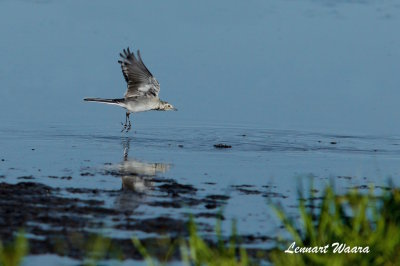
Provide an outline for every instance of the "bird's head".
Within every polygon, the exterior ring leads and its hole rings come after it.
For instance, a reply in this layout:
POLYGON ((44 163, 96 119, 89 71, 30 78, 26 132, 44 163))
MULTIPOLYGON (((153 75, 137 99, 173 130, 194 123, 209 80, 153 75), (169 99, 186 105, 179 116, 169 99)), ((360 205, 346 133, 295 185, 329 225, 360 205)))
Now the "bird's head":
POLYGON ((171 104, 167 102, 161 101, 159 110, 165 111, 174 110, 172 111, 177 111, 177 109, 171 104))

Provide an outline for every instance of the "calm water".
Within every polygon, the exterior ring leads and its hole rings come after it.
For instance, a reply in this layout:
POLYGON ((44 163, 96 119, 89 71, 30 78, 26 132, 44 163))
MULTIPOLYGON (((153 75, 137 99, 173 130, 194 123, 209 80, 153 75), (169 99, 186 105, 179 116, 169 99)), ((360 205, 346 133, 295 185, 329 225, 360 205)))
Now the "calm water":
POLYGON ((400 38, 398 34, 400 7, 397 1, 307 1, 254 1, 250 3, 238 1, 204 1, 200 3, 124 1, 113 2, 105 1, 79 1, 0 1, 1 58, 0 69, 1 91, 0 118, 4 121, 2 127, 19 118, 25 123, 29 121, 44 127, 60 122, 78 127, 84 124, 100 127, 118 124, 123 118, 120 110, 107 106, 96 106, 81 102, 82 98, 90 96, 105 97, 121 97, 126 87, 117 61, 119 52, 127 46, 141 50, 144 61, 161 84, 161 97, 177 106, 180 112, 171 114, 146 114, 137 116, 137 127, 165 122, 169 125, 218 124, 250 125, 266 128, 362 134, 400 134, 400 125, 396 123, 400 109, 398 104, 400 77, 400 38))
MULTIPOLYGON (((161 196, 156 184, 148 181, 148 177, 168 179, 197 188, 196 197, 203 198, 212 195, 229 195, 223 210, 227 219, 238 219, 238 232, 245 234, 276 236, 280 234, 279 223, 267 204, 268 199, 279 201, 290 210, 296 205, 298 184, 308 185, 311 178, 318 190, 333 180, 339 191, 362 185, 386 186, 389 178, 397 184, 400 168, 400 127, 398 123, 400 88, 400 36, 397 29, 400 24, 400 4, 395 1, 285 1, 205 1, 194 3, 178 1, 158 2, 128 1, 0 1, 0 160, 0 182, 17 183, 25 180, 20 177, 32 176, 31 181, 62 188, 62 196, 72 197, 67 188, 85 188, 118 191, 123 187, 139 192, 140 197, 121 193, 79 196, 100 199, 110 208, 130 209, 144 218, 166 216, 185 219, 188 212, 203 213, 207 209, 203 206, 180 208, 164 208, 150 204, 161 196), (178 107, 179 112, 150 112, 133 116, 133 129, 129 134, 119 133, 125 112, 117 107, 84 103, 83 97, 119 98, 123 95, 126 86, 117 61, 119 52, 127 46, 140 50, 145 63, 161 84, 161 97, 178 107), (217 142, 232 145, 231 149, 218 150, 213 147, 217 142), (129 172, 129 176, 113 176, 112 171, 129 172), (70 180, 50 176, 71 176, 70 180)), ((213 225, 216 219, 199 218, 200 222, 213 225)), ((112 230, 110 234, 120 237, 125 233, 112 230)), ((252 246, 269 247, 270 243, 262 242, 252 246)), ((224 224, 225 233, 229 232, 230 222, 224 224)), ((137 232, 139 236, 146 236, 145 232, 137 232)))
MULTIPOLYGON (((151 189, 154 184, 146 181, 147 177, 158 176, 167 179, 172 179, 181 184, 191 185, 196 188, 198 197, 210 195, 230 195, 225 209, 226 217, 238 219, 240 232, 248 234, 275 234, 277 224, 273 225, 274 215, 267 205, 267 199, 277 199, 287 206, 296 205, 298 184, 302 184, 307 188, 312 178, 317 190, 333 181, 339 190, 365 185, 386 186, 391 177, 396 184, 400 168, 400 138, 386 137, 317 134, 308 132, 218 127, 147 127, 128 135, 117 133, 118 129, 93 133, 89 132, 95 129, 88 127, 76 129, 56 128, 35 131, 29 130, 0 130, 2 151, 2 173, 6 182, 13 183, 24 181, 24 176, 32 176, 34 181, 62 188, 84 188, 117 191, 124 185, 130 189, 144 194, 139 199, 126 197, 123 193, 120 198, 103 196, 108 205, 117 208, 131 208, 145 217, 166 215, 182 218, 181 213, 205 211, 204 205, 197 208, 184 208, 172 211, 168 208, 152 207, 145 204, 160 196, 151 189), (219 150, 214 148, 213 144, 222 142, 232 145, 231 149, 219 150), (116 177, 109 173, 113 171, 128 172, 127 176, 116 177), (71 179, 51 178, 70 175, 71 179)), ((214 223, 215 219, 208 219, 207 222, 214 223)), ((101 195, 89 196, 98 199, 101 195)), ((226 228, 230 228, 229 222, 226 228)))

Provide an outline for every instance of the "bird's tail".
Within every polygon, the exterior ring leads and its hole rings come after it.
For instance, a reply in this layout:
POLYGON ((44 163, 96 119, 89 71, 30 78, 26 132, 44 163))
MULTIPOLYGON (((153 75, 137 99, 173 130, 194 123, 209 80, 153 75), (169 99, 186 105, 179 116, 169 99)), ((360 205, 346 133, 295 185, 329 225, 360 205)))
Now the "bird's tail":
POLYGON ((98 102, 107 104, 120 105, 124 102, 124 98, 115 99, 111 99, 95 98, 85 98, 84 101, 94 102, 98 102))

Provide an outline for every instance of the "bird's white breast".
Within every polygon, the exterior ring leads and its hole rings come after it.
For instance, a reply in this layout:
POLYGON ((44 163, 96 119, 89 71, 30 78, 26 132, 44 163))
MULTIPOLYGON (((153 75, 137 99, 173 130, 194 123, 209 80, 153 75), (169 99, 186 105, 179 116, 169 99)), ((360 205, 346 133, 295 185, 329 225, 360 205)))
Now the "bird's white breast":
POLYGON ((155 99, 143 99, 135 101, 129 101, 128 104, 127 102, 125 107, 129 112, 133 113, 147 111, 157 108, 159 104, 155 99))

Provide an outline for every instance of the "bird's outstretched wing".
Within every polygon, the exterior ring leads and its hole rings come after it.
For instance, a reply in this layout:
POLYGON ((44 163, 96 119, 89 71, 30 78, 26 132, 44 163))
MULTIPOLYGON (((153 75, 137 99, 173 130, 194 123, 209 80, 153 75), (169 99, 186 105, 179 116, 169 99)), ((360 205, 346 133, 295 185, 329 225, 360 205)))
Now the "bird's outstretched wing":
POLYGON ((117 61, 120 63, 124 77, 127 83, 127 91, 125 94, 125 98, 130 97, 140 96, 144 96, 157 97, 160 90, 160 86, 157 80, 153 76, 142 61, 139 49, 137 52, 137 57, 128 48, 123 50, 123 53, 120 53, 121 60, 117 61))

